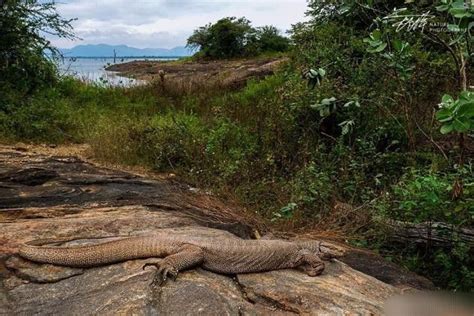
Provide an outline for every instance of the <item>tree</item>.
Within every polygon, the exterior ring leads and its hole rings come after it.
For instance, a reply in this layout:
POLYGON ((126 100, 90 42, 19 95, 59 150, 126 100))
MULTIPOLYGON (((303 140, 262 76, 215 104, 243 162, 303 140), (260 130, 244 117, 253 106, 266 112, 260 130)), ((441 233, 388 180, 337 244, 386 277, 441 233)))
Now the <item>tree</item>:
POLYGON ((213 24, 209 24, 199 28, 188 38, 187 46, 195 50, 199 50, 199 54, 204 57, 211 58, 230 58, 257 55, 263 52, 274 52, 287 50, 289 46, 289 40, 279 34, 278 29, 272 26, 266 26, 258 28, 253 28, 250 21, 245 18, 226 17, 213 24))
POLYGON ((372 24, 374 19, 379 16, 383 16, 389 14, 394 8, 398 8, 411 1, 412 5, 422 7, 433 0, 410 1, 404 0, 309 0, 308 6, 309 8, 307 15, 312 17, 312 23, 325 23, 328 21, 335 21, 361 29, 365 29, 372 24))
MULTIPOLYGON (((56 10, 56 5, 54 1, 47 2, 35 0, 6 0, 1 2, 0 13, 0 73, 2 73, 0 80, 2 94, 16 94, 21 96, 32 92, 41 86, 54 81, 56 76, 55 66, 45 53, 56 54, 59 53, 43 35, 48 34, 71 39, 75 36, 72 31, 71 20, 61 18, 56 10)), ((6 102, 5 95, 1 95, 2 102, 6 102)))
POLYGON ((199 48, 201 52, 205 57, 218 58, 230 58, 244 55, 246 45, 248 38, 253 31, 249 21, 244 18, 227 17, 220 20, 213 24, 209 24, 196 30, 190 38, 188 39, 187 46, 195 49, 199 48))
MULTIPOLYGON (((463 159, 463 152, 465 133, 472 129, 473 93, 468 91, 472 74, 471 66, 474 55, 472 50, 474 21, 474 6, 465 0, 427 0, 417 1, 395 0, 310 0, 308 15, 312 18, 309 24, 314 27, 332 22, 350 27, 354 34, 366 37, 364 41, 368 44, 367 52, 375 56, 374 63, 384 59, 387 74, 392 76, 394 80, 400 82, 400 90, 391 97, 403 108, 407 134, 413 150, 415 145, 415 125, 420 130, 419 123, 415 117, 416 95, 420 92, 415 89, 411 91, 407 89, 413 79, 412 74, 417 65, 415 59, 420 56, 420 48, 428 58, 439 55, 449 57, 452 62, 445 62, 446 72, 452 71, 458 83, 459 100, 446 94, 441 103, 442 108, 437 115, 442 124, 441 133, 458 132, 461 151, 461 163, 463 159), (367 29, 373 31, 367 35, 367 29)), ((300 28, 308 27, 302 24, 300 28)))
POLYGON ((399 30, 421 23, 425 23, 418 31, 419 36, 428 41, 435 46, 424 45, 427 51, 444 50, 452 59, 454 66, 454 74, 458 83, 459 99, 456 100, 448 94, 444 95, 441 102, 441 107, 436 116, 442 124, 441 131, 444 135, 453 132, 459 133, 460 161, 461 166, 464 161, 464 142, 465 134, 474 129, 474 93, 469 91, 472 61, 474 54, 472 47, 473 39, 471 32, 474 25, 474 6, 463 0, 441 0, 422 7, 416 6, 407 6, 397 9, 377 21, 379 28, 374 31, 366 41, 369 45, 368 52, 380 54, 389 61, 388 65, 396 69, 402 78, 407 78, 413 68, 410 62, 412 54, 409 48, 413 35, 409 36, 399 30), (430 26, 430 22, 447 28, 442 33, 430 26))
POLYGON ((272 26, 266 26, 257 28, 257 38, 259 49, 263 52, 282 52, 288 50, 290 43, 289 39, 285 37, 281 36, 279 31, 276 27, 272 26))

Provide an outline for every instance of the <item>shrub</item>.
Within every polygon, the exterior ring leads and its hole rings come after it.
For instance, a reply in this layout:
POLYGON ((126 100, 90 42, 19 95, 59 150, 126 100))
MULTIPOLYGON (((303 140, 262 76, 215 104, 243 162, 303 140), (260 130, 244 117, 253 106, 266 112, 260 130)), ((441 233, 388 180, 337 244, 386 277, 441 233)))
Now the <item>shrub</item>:
POLYGON ((11 104, 2 111, 0 111, 0 135, 12 140, 27 140, 40 142, 40 141, 52 143, 59 142, 63 142, 67 139, 72 139, 71 134, 75 133, 77 126, 74 121, 73 112, 67 100, 62 99, 54 89, 46 89, 33 95, 34 96, 21 101, 22 105, 11 104))
POLYGON ((474 205, 473 194, 474 178, 469 173, 470 168, 466 167, 465 171, 460 173, 463 174, 465 189, 461 198, 453 198, 453 185, 459 173, 451 173, 431 172, 423 170, 411 170, 402 177, 400 182, 393 187, 392 197, 390 197, 391 205, 387 216, 394 219, 416 223, 431 222, 437 221, 457 225, 473 224, 472 215, 474 215, 474 205))
POLYGON ((56 70, 54 64, 46 57, 45 52, 56 53, 58 52, 44 36, 45 33, 71 39, 74 38, 71 25, 71 20, 62 19, 56 11, 56 3, 33 0, 24 1, 20 0, 5 0, 0 3, 0 57, 0 70, 1 74, 0 81, 0 111, 4 110, 5 106, 12 105, 12 101, 21 101, 22 98, 27 97, 38 89, 44 87, 51 87, 56 81, 56 70), (2 93, 12 91, 18 95, 19 99, 5 98, 12 93, 2 93))
POLYGON ((209 167, 212 176, 223 177, 226 181, 233 180, 239 182, 236 178, 247 171, 250 171, 252 162, 257 150, 257 141, 255 136, 250 133, 244 128, 226 120, 219 120, 210 131, 207 137, 207 141, 205 151, 206 158, 210 163, 209 167))
POLYGON ((205 128, 197 116, 181 113, 169 113, 164 116, 156 116, 152 118, 149 124, 142 130, 135 131, 130 136, 138 145, 137 149, 140 154, 146 155, 154 168, 161 171, 169 169, 174 169, 190 171, 203 159, 202 155, 204 139, 205 128))
POLYGON ((474 266, 473 255, 474 249, 459 238, 458 230, 463 227, 471 227, 474 223, 474 179, 471 165, 460 170, 453 172, 432 172, 425 170, 409 170, 393 188, 377 205, 381 215, 400 222, 421 223, 426 226, 426 230, 435 230, 433 223, 441 222, 447 225, 447 229, 436 228, 438 233, 443 235, 450 243, 444 247, 434 247, 429 242, 425 245, 410 243, 404 243, 400 240, 399 245, 391 239, 380 244, 381 250, 409 268, 432 279, 440 287, 461 290, 471 290, 474 285, 474 266), (453 197, 453 184, 461 175, 464 188, 462 196, 457 198, 453 197))
POLYGON ((156 115, 148 117, 131 117, 125 113, 121 114, 102 116, 93 132, 89 135, 90 141, 94 151, 99 158, 110 161, 132 164, 140 164, 150 166, 159 171, 174 170, 190 171, 195 165, 195 161, 202 161, 204 127, 198 118, 192 115, 169 113, 165 115, 156 115))
POLYGON ((200 50, 195 56, 217 59, 250 56, 254 56, 264 52, 281 52, 286 51, 289 47, 289 40, 279 34, 279 30, 272 26, 267 26, 255 29, 251 26, 251 22, 245 18, 226 17, 214 23, 199 28, 187 39, 187 46, 195 50, 200 50))
POLYGON ((314 219, 321 219, 323 216, 328 214, 333 203, 334 197, 336 191, 334 185, 334 171, 326 169, 314 162, 313 162, 298 172, 290 183, 290 187, 293 188, 292 200, 303 213, 302 215, 308 217, 308 216, 314 219))

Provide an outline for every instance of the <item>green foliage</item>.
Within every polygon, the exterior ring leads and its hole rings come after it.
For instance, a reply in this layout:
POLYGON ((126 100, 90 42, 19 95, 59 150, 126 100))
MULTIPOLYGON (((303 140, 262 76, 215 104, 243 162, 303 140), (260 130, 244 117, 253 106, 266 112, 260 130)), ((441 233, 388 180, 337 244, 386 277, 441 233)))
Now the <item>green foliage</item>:
POLYGON ((329 21, 337 22, 356 29, 361 30, 365 29, 373 24, 373 20, 378 16, 383 16, 393 11, 393 9, 402 7, 409 2, 414 6, 424 7, 427 1, 386 0, 309 0, 308 6, 309 6, 308 14, 312 19, 311 23, 323 24, 329 21))
POLYGON ((469 173, 473 171, 466 167, 462 173, 464 180, 465 190, 462 198, 458 199, 452 199, 453 184, 456 174, 451 173, 447 174, 433 173, 425 172, 414 170, 404 175, 401 180, 393 189, 393 196, 390 197, 393 207, 388 215, 392 218, 415 223, 419 223, 435 221, 458 225, 465 224, 472 224, 474 213, 474 192, 471 187, 474 185, 474 178, 469 173))
POLYGON ((179 168, 190 168, 193 164, 194 160, 202 159, 202 140, 204 132, 204 127, 198 118, 192 115, 179 114, 177 115, 170 113, 164 116, 154 116, 149 123, 143 125, 137 129, 132 129, 129 135, 131 144, 137 149, 139 156, 147 157, 148 163, 156 169, 160 171, 179 168))
POLYGON ((297 173, 291 185, 293 189, 293 196, 292 200, 296 202, 300 209, 302 209, 306 216, 309 216, 315 218, 321 218, 328 213, 328 208, 331 204, 335 188, 333 184, 333 172, 326 166, 318 166, 314 161, 297 173), (317 213, 311 214, 316 210, 317 210, 317 213))
MULTIPOLYGON (((449 32, 440 36, 432 35, 430 30, 426 31, 434 38, 436 43, 444 45, 449 51, 458 69, 461 85, 464 90, 456 101, 448 94, 444 95, 441 104, 441 109, 437 114, 438 119, 442 124, 441 131, 444 135, 453 132, 464 133, 472 129, 472 123, 474 110, 473 93, 467 91, 470 61, 472 56, 471 47, 472 38, 470 33, 474 20, 474 5, 469 5, 463 0, 442 0, 440 5, 431 4, 433 11, 439 14, 435 17, 439 23, 446 24, 449 32)), ((389 66, 395 69, 403 80, 407 80, 410 76, 415 67, 412 60, 413 52, 407 40, 411 38, 407 35, 405 40, 401 39, 399 29, 403 24, 391 24, 403 18, 402 22, 418 13, 416 6, 406 6, 385 17, 380 16, 378 20, 383 20, 384 27, 383 32, 379 29, 374 30, 364 41, 369 44, 367 51, 371 53, 382 53, 387 47, 387 39, 395 37, 392 41, 392 50, 382 55, 390 61, 389 66)), ((425 12, 429 9, 424 7, 425 12)))
POLYGON ((474 16, 474 6, 470 5, 464 0, 441 0, 440 2, 441 4, 436 7, 437 11, 442 12, 447 12, 455 19, 457 23, 447 27, 457 30, 464 29, 464 32, 469 32, 469 24, 474 16))
POLYGON ((237 19, 233 17, 221 19, 214 24, 209 24, 196 30, 192 36, 188 39, 188 46, 195 49, 200 49, 202 54, 206 57, 219 58, 224 58, 235 57, 244 55, 246 43, 252 31, 252 28, 249 21, 244 18, 237 19))
POLYGON ((278 211, 273 213, 273 216, 272 221, 276 221, 282 219, 287 220, 291 220, 294 216, 296 209, 297 211, 298 205, 295 203, 289 203, 289 204, 283 207, 279 210, 278 211))
POLYGON ((370 53, 379 53, 383 51, 384 51, 387 46, 387 43, 383 42, 382 39, 382 34, 380 30, 376 30, 370 34, 369 38, 364 39, 364 43, 365 42, 369 44, 369 46, 366 50, 370 53))
POLYGON ((70 20, 63 20, 56 11, 54 2, 47 2, 35 0, 7 0, 2 2, 0 12, 0 71, 1 75, 0 80, 0 111, 13 107, 24 97, 42 87, 52 85, 56 78, 56 72, 53 63, 45 56, 45 52, 54 53, 58 52, 42 34, 46 33, 66 38, 74 38, 71 29, 70 20))
POLYGON ((312 108, 318 111, 319 111, 321 117, 328 117, 332 112, 336 110, 337 106, 335 102, 338 100, 334 97, 330 97, 332 98, 326 98, 322 100, 318 103, 311 105, 311 109, 312 108))
POLYGON ((284 52, 288 50, 290 45, 289 39, 285 37, 280 35, 280 31, 276 27, 272 26, 264 26, 256 29, 256 37, 255 39, 256 43, 256 47, 257 53, 274 52, 284 52))
POLYGON ((472 258, 472 248, 461 242, 456 242, 451 249, 447 250, 443 249, 439 249, 435 250, 433 263, 430 262, 430 258, 422 258, 425 259, 412 268, 413 270, 422 272, 425 268, 429 271, 436 271, 438 274, 434 276, 435 282, 446 288, 466 292, 471 291, 474 286, 474 272, 473 268, 474 262, 472 258))
POLYGON ((455 100, 449 95, 444 95, 440 107, 441 108, 436 115, 437 119, 442 123, 441 133, 446 134, 453 132, 464 133, 474 130, 474 92, 463 91, 460 96, 459 99, 455 100))
MULTIPOLYGON (((317 110, 318 129, 338 140, 324 160, 333 161, 338 171, 337 178, 341 184, 332 186, 339 199, 359 203, 370 203, 374 200, 379 201, 373 217, 419 223, 437 221, 460 227, 472 227, 472 171, 457 171, 447 168, 454 161, 439 163, 439 158, 425 160, 427 148, 419 149, 414 157, 407 153, 407 149, 416 147, 424 137, 429 137, 426 130, 438 140, 442 136, 432 126, 433 110, 445 90, 452 95, 459 92, 459 86, 468 91, 471 76, 472 40, 469 33, 472 6, 466 6, 464 1, 419 1, 353 0, 329 1, 309 0, 309 22, 296 25, 292 33, 295 44, 294 57, 298 64, 313 69, 322 68, 326 70, 325 80, 310 86, 316 89, 308 93, 310 107, 317 110), (448 26, 448 32, 434 32, 428 27, 421 29, 402 29, 416 15, 420 16, 430 11, 430 22, 448 26), (465 193, 456 199, 454 192, 461 184, 465 193), (434 172, 426 172, 429 166, 434 172), (343 145, 350 145, 350 151, 343 145)), ((453 234, 453 249, 423 249, 413 246, 386 244, 383 239, 369 242, 385 250, 390 249, 390 255, 401 253, 396 261, 404 263, 411 262, 410 268, 432 278, 438 285, 455 289, 472 289, 472 260, 468 255, 472 250, 458 242, 453 234)), ((442 132, 467 132, 471 127, 471 92, 464 91, 458 100, 446 95, 437 116, 443 125, 442 132)), ((328 174, 331 169, 327 167, 323 173, 328 174)))
POLYGON ((37 141, 59 142, 67 137, 68 133, 76 128, 71 117, 72 111, 65 100, 56 100, 53 90, 46 93, 39 93, 19 107, 15 106, 4 112, 0 110, 0 135, 6 138, 13 139, 19 139, 37 141))
POLYGON ((266 26, 258 28, 253 28, 250 21, 244 18, 227 17, 219 20, 215 23, 198 28, 187 40, 187 46, 195 50, 199 50, 197 56, 216 59, 252 56, 267 52, 281 52, 286 51, 289 47, 289 40, 279 34, 278 29, 273 26, 266 26))
POLYGON ((237 124, 223 120, 215 123, 215 127, 211 129, 208 136, 205 150, 206 158, 212 162, 211 168, 221 177, 225 179, 236 179, 241 171, 247 168, 256 152, 256 137, 237 124))
POLYGON ((98 126, 96 122, 116 124, 113 120, 123 117, 132 119, 157 112, 156 101, 151 89, 140 87, 129 90, 122 88, 109 88, 96 85, 90 85, 82 83, 70 78, 63 78, 53 87, 47 87, 32 94, 27 98, 20 99, 15 95, 18 100, 7 107, 4 111, 0 111, 0 135, 4 138, 12 141, 16 140, 57 143, 86 141, 96 129, 102 128, 107 129, 104 125, 98 126))
POLYGON ((397 187, 395 189, 395 194, 399 201, 399 205, 398 210, 400 215, 395 218, 404 218, 411 222, 423 222, 433 220, 434 217, 442 217, 443 214, 450 211, 447 204, 449 200, 448 198, 450 185, 448 183, 441 181, 438 177, 431 175, 427 176, 420 176, 406 183, 402 183, 397 187))
POLYGON ((308 86, 313 89, 318 85, 320 85, 322 80, 326 75, 326 70, 322 68, 320 68, 316 70, 314 69, 310 69, 306 70, 303 74, 303 76, 308 82, 308 86))
POLYGON ((443 229, 435 223, 444 223, 448 227, 442 231, 446 239, 451 241, 450 247, 441 247, 435 248, 428 245, 421 247, 414 244, 409 244, 397 246, 393 244, 384 244, 380 246, 384 252, 393 253, 403 253, 397 260, 405 264, 411 269, 417 272, 430 277, 439 285, 445 288, 461 290, 471 290, 474 285, 474 275, 472 254, 473 248, 460 240, 456 232, 461 227, 471 227, 474 223, 474 180, 472 166, 467 166, 460 170, 448 173, 432 172, 424 170, 412 170, 404 175, 399 183, 393 186, 391 192, 378 202, 377 207, 386 216, 397 221, 415 223, 422 223, 428 229, 443 229), (464 187, 463 195, 458 199, 453 198, 453 181, 459 177, 463 177, 464 187))

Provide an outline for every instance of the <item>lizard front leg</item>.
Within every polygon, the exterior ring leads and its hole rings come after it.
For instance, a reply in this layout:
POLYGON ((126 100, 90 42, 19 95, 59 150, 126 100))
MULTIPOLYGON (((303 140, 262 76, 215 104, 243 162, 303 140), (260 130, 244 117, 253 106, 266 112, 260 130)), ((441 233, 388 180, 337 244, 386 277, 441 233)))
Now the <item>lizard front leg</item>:
POLYGON ((305 249, 304 250, 300 250, 299 254, 300 258, 299 263, 299 268, 305 272, 309 276, 314 277, 319 275, 324 271, 325 267, 325 265, 322 259, 317 255, 305 249))
POLYGON ((156 273, 155 277, 152 283, 153 286, 159 286, 163 284, 167 279, 169 277, 175 280, 179 272, 186 269, 193 267, 201 263, 204 258, 202 249, 196 246, 192 245, 184 245, 174 254, 170 255, 163 259, 158 259, 154 262, 150 262, 144 265, 143 268, 144 269, 148 266, 154 266, 158 269, 156 273))

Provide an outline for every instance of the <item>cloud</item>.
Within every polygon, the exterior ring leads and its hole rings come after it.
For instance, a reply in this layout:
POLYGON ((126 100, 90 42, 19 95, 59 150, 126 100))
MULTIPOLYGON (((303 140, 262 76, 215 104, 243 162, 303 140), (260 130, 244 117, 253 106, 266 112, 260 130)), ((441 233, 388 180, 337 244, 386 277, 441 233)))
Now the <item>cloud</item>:
POLYGON ((303 20, 307 4, 305 0, 166 0, 68 0, 57 4, 59 13, 66 18, 75 18, 79 19, 73 22, 76 34, 84 40, 71 42, 63 39, 50 38, 53 44, 59 47, 69 47, 79 44, 124 44, 140 48, 151 47, 159 47, 168 48, 185 45, 187 37, 198 27, 227 16, 246 17, 256 26, 272 24, 284 31, 288 30, 292 24, 303 20))

